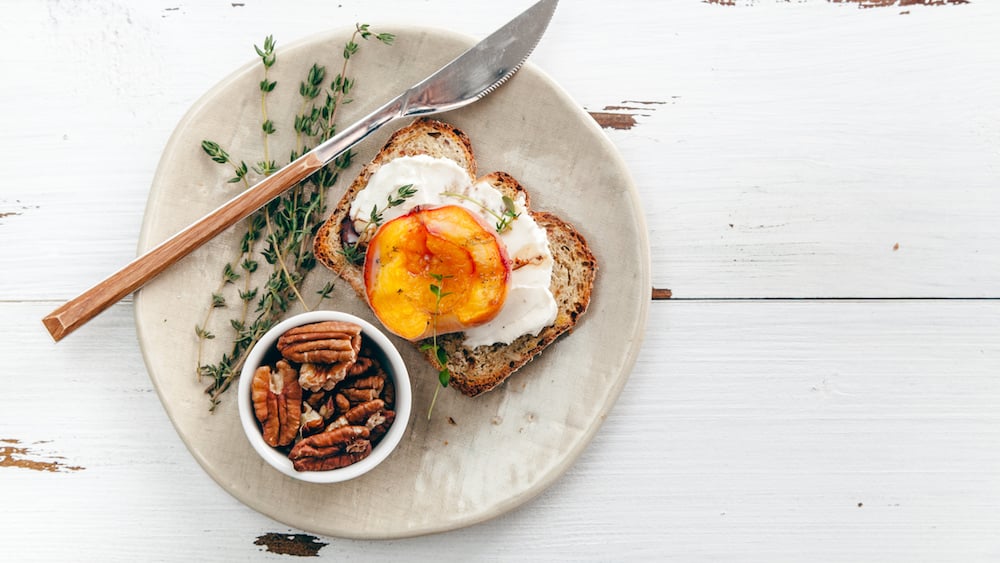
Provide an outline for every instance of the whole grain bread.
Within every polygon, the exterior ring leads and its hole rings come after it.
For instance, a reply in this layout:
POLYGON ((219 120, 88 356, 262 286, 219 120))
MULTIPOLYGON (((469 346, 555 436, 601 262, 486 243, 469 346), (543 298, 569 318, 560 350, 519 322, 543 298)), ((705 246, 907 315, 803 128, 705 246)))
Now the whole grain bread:
MULTIPOLYGON (((554 262, 551 289, 558 306, 557 318, 553 324, 544 328, 536 335, 523 335, 510 344, 497 344, 469 348, 463 345, 464 333, 455 333, 438 336, 438 343, 447 353, 452 386, 469 396, 474 396, 494 388, 550 345, 561 335, 572 329, 589 306, 597 269, 597 262, 583 236, 570 224, 551 213, 531 210, 531 215, 540 226, 546 229, 554 262)), ((471 142, 466 134, 453 126, 440 121, 422 118, 394 133, 378 154, 364 167, 315 236, 314 249, 317 259, 351 285, 361 299, 366 300, 362 265, 354 263, 344 253, 345 244, 349 245, 349 211, 356 194, 366 186, 370 177, 384 163, 395 158, 420 154, 452 159, 468 172, 471 181, 486 181, 502 193, 513 198, 522 193, 530 210, 530 195, 515 178, 504 172, 493 172, 477 179, 477 168, 471 142)), ((437 364, 432 352, 424 351, 428 361, 437 368, 437 364)))

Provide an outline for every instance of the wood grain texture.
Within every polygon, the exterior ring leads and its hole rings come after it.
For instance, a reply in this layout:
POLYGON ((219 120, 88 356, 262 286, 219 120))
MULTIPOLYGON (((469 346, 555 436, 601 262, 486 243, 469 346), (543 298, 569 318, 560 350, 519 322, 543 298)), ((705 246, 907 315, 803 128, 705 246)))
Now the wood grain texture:
MULTIPOLYGON (((644 557, 671 560, 817 561, 900 560, 987 560, 1000 556, 996 507, 1000 500, 1000 453, 990 445, 1000 440, 1000 340, 1000 303, 946 300, 942 301, 668 301, 651 307, 651 331, 632 377, 598 436, 573 468, 535 501, 512 513, 480 525, 438 536, 377 543, 315 536, 320 555, 332 559, 463 560, 530 559, 601 560, 644 557)), ((57 474, 1 466, 0 493, 9 509, 3 518, 3 544, 10 553, 33 553, 43 559, 71 558, 82 549, 91 556, 127 554, 183 559, 211 553, 227 558, 246 558, 265 550, 254 542, 266 534, 297 534, 232 500, 204 474, 177 439, 141 367, 127 304, 93 321, 99 330, 81 331, 54 346, 40 327, 32 333, 6 325, 0 335, 11 349, 59 350, 36 358, 17 357, 10 368, 38 374, 30 381, 6 390, 0 420, 6 435, 24 441, 51 440, 48 447, 87 470, 57 474), (49 422, 31 417, 43 395, 58 414, 49 422), (45 542, 57 528, 61 542, 45 542)), ((25 327, 47 307, 41 304, 0 304, 3 316, 25 327)))
MULTIPOLYGON (((989 212, 1000 156, 996 101, 1000 88, 992 70, 1000 64, 994 31, 1000 24, 1000 7, 994 1, 947 7, 909 6, 906 18, 889 9, 860 10, 853 4, 763 2, 735 9, 693 1, 671 3, 665 18, 631 16, 657 9, 644 2, 625 3, 599 28, 590 23, 598 2, 566 3, 532 59, 590 111, 642 101, 631 130, 606 130, 632 168, 647 210, 654 260, 654 282, 684 297, 985 297, 1000 284, 998 231, 989 212), (631 28, 628 56, 607 47, 619 41, 615 29, 631 28)), ((90 77, 60 97, 61 118, 37 123, 28 112, 10 112, 0 139, 14 163, 0 210, 19 214, 0 219, 0 266, 42 256, 55 266, 29 270, 21 288, 0 284, 0 298, 42 298, 50 289, 67 300, 132 259, 143 205, 159 153, 184 111, 215 82, 254 57, 251 45, 272 32, 280 45, 336 25, 390 20, 448 27, 482 35, 503 9, 474 3, 443 17, 429 15, 423 5, 399 6, 383 1, 311 5, 315 15, 304 23, 273 2, 188 6, 170 12, 154 6, 63 4, 25 8, 14 38, 37 47, 16 57, 6 72, 22 87, 12 89, 10 107, 32 107, 55 77, 76 73, 90 77), (42 149, 61 165, 40 176, 23 164, 42 149), (38 245, 39 232, 54 224, 74 235, 56 245, 38 245)))
MULTIPOLYGON (((675 298, 888 296, 981 297, 996 295, 999 257, 994 242, 1000 231, 987 218, 997 177, 1000 139, 988 123, 996 120, 999 82, 987 69, 1000 65, 994 35, 969 19, 980 17, 1000 26, 997 6, 926 7, 903 18, 888 10, 867 11, 832 5, 781 6, 763 2, 749 9, 716 8, 711 17, 693 9, 670 14, 669 32, 657 36, 653 22, 636 33, 657 37, 658 87, 638 72, 621 78, 635 97, 676 103, 657 107, 628 131, 607 130, 626 155, 631 155, 649 217, 654 265, 670 264, 669 271, 654 269, 654 284, 673 288, 675 298)), ((597 99, 600 108, 625 98, 597 99)))
MULTIPOLYGON (((577 0, 563 3, 533 59, 588 111, 622 115, 628 127, 604 129, 628 163, 640 190, 651 235, 654 287, 672 289, 673 298, 651 304, 647 341, 629 382, 594 442, 565 476, 524 508, 477 526, 432 537, 386 542, 302 538, 323 560, 566 560, 767 561, 995 561, 1000 559, 1000 505, 999 270, 1000 79, 1000 2, 981 0, 959 5, 905 2, 863 9, 862 2, 795 1, 675 2, 577 0)), ((482 36, 524 6, 479 1, 309 0, 291 10, 280 0, 160 4, 103 0, 88 2, 12 2, 5 5, 3 70, 9 85, 0 112, 6 177, 0 196, 0 348, 8 375, 0 403, 0 447, 28 448, 19 458, 85 469, 53 472, 0 464, 0 560, 289 560, 260 543, 300 534, 237 503, 208 478, 176 436, 153 390, 137 346, 129 297, 56 346, 38 320, 47 312, 132 259, 151 179, 167 138, 186 110, 211 86, 254 57, 251 45, 272 33, 281 45, 313 33, 360 22, 430 25, 482 36)))

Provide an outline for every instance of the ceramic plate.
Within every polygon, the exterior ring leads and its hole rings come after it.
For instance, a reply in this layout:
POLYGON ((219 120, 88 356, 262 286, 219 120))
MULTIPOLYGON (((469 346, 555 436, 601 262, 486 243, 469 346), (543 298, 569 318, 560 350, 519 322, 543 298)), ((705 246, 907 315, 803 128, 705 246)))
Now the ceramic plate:
MULTIPOLYGON (((212 414, 203 381, 196 379, 197 345, 194 328, 203 322, 211 293, 217 289, 224 264, 234 259, 242 226, 232 228, 166 271, 137 294, 134 307, 140 343, 151 379, 174 426, 194 457, 222 487, 245 504, 287 525, 314 533, 353 538, 395 538, 450 530, 486 520, 519 506, 551 485, 581 454, 607 416, 631 370, 642 339, 650 293, 649 251, 643 216, 630 175, 617 152, 591 117, 539 69, 529 63, 507 84, 479 103, 438 117, 467 131, 477 154, 480 173, 503 169, 518 178, 531 193, 534 208, 554 212, 573 223, 587 237, 600 266, 590 309, 578 327, 493 391, 471 400, 450 389, 442 390, 430 420, 426 415, 436 383, 436 373, 407 342, 396 341, 411 372, 414 410, 405 436, 390 458, 361 478, 333 485, 307 484, 284 476, 259 459, 242 433, 232 388, 212 414)), ((259 64, 249 64, 214 87, 191 108, 170 138, 152 184, 138 250, 145 251, 235 195, 238 185, 225 183, 233 171, 211 161, 199 147, 203 139, 215 140, 235 158, 251 163, 261 159, 259 64)), ((344 106, 338 122, 349 124, 465 51, 475 41, 435 29, 384 29, 398 35, 394 46, 366 42, 348 70, 356 79, 353 103, 344 106)), ((279 130, 270 140, 273 159, 288 154, 294 143, 292 121, 299 108, 298 85, 314 62, 339 71, 343 46, 353 30, 342 30, 281 47, 270 77, 279 83, 268 99, 269 114, 279 130)), ((402 123, 397 121, 356 147, 356 161, 330 193, 333 202, 361 167, 402 123)), ((321 307, 340 310, 377 322, 344 282, 321 307)), ((209 329, 219 336, 205 349, 206 360, 215 361, 225 348, 230 311, 215 310, 209 329)), ((306 281, 304 295, 309 295, 335 277, 319 266, 306 281)))

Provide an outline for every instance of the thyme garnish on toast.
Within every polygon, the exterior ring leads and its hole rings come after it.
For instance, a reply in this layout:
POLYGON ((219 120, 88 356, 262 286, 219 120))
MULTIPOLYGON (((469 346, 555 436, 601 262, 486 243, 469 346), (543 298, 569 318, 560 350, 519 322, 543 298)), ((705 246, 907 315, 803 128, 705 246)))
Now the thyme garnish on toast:
POLYGON ((445 191, 442 195, 455 198, 475 204, 485 212, 494 217, 497 221, 494 226, 497 232, 501 234, 510 228, 511 223, 521 215, 516 209, 513 199, 506 195, 501 196, 504 208, 500 214, 481 201, 461 193, 445 191))
POLYGON ((421 351, 430 350, 438 365, 438 378, 440 386, 436 387, 427 415, 428 421, 431 417, 438 394, 441 388, 447 387, 451 379, 451 373, 447 366, 448 358, 446 350, 438 345, 437 320, 440 314, 440 305, 443 298, 452 293, 443 291, 444 280, 453 276, 431 273, 430 276, 438 283, 431 283, 428 288, 435 297, 435 309, 432 319, 432 339, 430 343, 425 343, 420 346, 421 351))

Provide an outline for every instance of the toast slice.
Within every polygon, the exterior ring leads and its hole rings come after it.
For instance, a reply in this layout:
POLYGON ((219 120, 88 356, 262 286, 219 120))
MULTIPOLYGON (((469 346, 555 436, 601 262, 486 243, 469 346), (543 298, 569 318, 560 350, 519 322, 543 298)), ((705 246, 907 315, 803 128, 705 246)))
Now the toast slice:
MULTIPOLYGON (((570 224, 553 214, 531 210, 531 215, 540 226, 546 229, 554 262, 550 289, 557 302, 557 316, 554 323, 544 328, 536 335, 523 335, 509 344, 496 344, 471 348, 463 345, 464 334, 460 332, 438 336, 438 343, 447 353, 452 386, 471 397, 493 389, 550 345, 561 335, 572 329, 589 306, 598 264, 583 236, 570 224)), ((349 245, 350 206, 357 193, 366 186, 369 178, 383 164, 394 158, 419 154, 452 159, 468 173, 471 181, 487 181, 496 189, 513 199, 522 194, 530 210, 530 195, 515 178, 505 172, 493 172, 476 180, 477 169, 471 142, 463 131, 440 121, 422 118, 394 133, 378 154, 364 167, 315 236, 314 249, 317 259, 351 285, 361 299, 366 300, 362 265, 351 261, 344 249, 349 245)), ((430 351, 424 351, 428 361, 438 369, 437 362, 430 351)))

